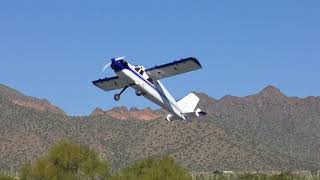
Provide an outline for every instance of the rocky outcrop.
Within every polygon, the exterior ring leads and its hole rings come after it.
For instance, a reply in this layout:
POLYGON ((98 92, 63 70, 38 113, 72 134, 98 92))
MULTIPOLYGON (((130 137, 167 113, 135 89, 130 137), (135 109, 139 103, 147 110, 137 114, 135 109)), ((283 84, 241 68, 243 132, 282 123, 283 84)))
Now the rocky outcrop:
POLYGON ((4 85, 0 84, 0 96, 7 99, 8 100, 17 105, 33 109, 40 111, 46 112, 46 111, 57 114, 65 114, 65 112, 61 109, 53 105, 46 99, 39 99, 32 97, 24 95, 21 93, 11 88, 4 85))
POLYGON ((93 109, 95 110, 91 112, 93 113, 90 114, 90 116, 98 116, 106 114, 105 113, 103 110, 103 109, 96 107, 98 108, 93 109))
POLYGON ((151 110, 153 109, 147 108, 140 110, 137 108, 132 108, 128 110, 126 107, 116 107, 105 111, 100 108, 96 108, 91 114, 91 116, 98 116, 105 115, 110 116, 115 119, 122 120, 128 120, 132 119, 145 121, 149 121, 154 120, 160 118, 162 114, 158 111, 159 112, 151 110))

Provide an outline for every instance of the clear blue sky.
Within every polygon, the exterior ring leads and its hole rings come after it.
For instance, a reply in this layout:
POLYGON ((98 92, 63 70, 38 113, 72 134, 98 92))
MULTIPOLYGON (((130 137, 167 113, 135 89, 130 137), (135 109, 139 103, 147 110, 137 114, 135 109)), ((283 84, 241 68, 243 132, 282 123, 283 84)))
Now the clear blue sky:
POLYGON ((152 1, 118 1, 58 0, 52 1, 2 0, 0 4, 0 83, 8 85, 28 95, 45 98, 62 108, 70 115, 87 115, 96 107, 109 108, 116 106, 157 107, 145 99, 135 96, 132 89, 125 92, 120 102, 113 102, 113 92, 105 93, 91 84, 92 80, 114 75, 110 72, 102 73, 101 69, 110 57, 125 56, 133 64, 140 64, 148 67, 169 62, 173 60, 191 56, 197 57, 203 65, 204 69, 162 81, 177 99, 182 97, 190 91, 204 92, 217 99, 227 94, 243 96, 255 93, 270 84, 277 86, 287 95, 304 97, 309 95, 320 96, 320 1, 316 0, 305 1, 297 0, 238 1, 218 0, 196 1, 192 0, 174 1, 170 0, 152 1))

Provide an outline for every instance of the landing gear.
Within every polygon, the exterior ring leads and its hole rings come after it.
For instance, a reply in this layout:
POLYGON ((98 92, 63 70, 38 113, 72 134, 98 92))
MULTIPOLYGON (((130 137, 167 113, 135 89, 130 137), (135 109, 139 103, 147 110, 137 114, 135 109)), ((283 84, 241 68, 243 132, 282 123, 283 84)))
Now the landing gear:
POLYGON ((119 101, 122 93, 130 86, 127 86, 123 88, 119 94, 115 94, 114 96, 114 100, 117 101, 119 101))
POLYGON ((136 90, 135 93, 137 96, 141 96, 143 94, 142 91, 138 90, 136 90))
POLYGON ((120 99, 120 94, 115 94, 114 96, 114 100, 117 101, 121 100, 120 99))
POLYGON ((169 114, 168 114, 166 118, 167 121, 169 122, 173 121, 172 120, 173 115, 169 114))

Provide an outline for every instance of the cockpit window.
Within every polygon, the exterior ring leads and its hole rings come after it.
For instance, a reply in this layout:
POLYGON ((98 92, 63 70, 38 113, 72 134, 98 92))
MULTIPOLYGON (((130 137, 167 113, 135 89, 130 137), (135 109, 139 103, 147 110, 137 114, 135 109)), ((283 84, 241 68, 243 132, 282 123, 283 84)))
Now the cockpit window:
POLYGON ((135 69, 138 73, 140 69, 139 67, 135 67, 135 69))
POLYGON ((140 74, 143 75, 144 71, 142 70, 141 69, 140 74))

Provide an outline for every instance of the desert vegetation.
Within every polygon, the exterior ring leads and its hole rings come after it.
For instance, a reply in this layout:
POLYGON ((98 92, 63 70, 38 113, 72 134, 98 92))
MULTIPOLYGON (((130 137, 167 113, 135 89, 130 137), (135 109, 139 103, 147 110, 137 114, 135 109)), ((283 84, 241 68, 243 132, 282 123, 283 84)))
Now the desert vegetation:
MULTIPOLYGON (((103 173, 98 169, 102 168, 91 169, 91 176, 85 169, 84 165, 88 166, 91 162, 85 159, 77 160, 80 164, 74 175, 60 173, 61 177, 67 176, 79 178, 80 175, 88 179, 116 178, 121 179, 131 178, 142 179, 160 171, 169 171, 162 166, 168 162, 175 163, 176 169, 173 174, 184 171, 188 171, 186 178, 199 179, 298 179, 319 179, 318 170, 320 166, 320 136, 319 132, 320 98, 316 97, 299 98, 287 97, 274 87, 268 87, 259 93, 254 95, 241 98, 229 96, 216 100, 204 94, 198 94, 201 100, 200 108, 208 112, 208 116, 203 119, 189 123, 185 123, 178 121, 168 123, 161 118, 153 121, 141 121, 134 119, 119 119, 111 117, 107 114, 91 116, 74 117, 49 111, 43 111, 29 104, 16 104, 14 100, 18 97, 22 100, 28 100, 28 98, 11 89, 6 89, 0 86, 0 170, 3 174, 0 179, 13 179, 9 175, 16 177, 27 177, 33 175, 46 164, 53 164, 49 157, 53 157, 51 147, 61 139, 66 138, 71 140, 82 149, 79 153, 97 154, 93 156, 103 164, 99 167, 107 166, 109 170, 103 173), (291 170, 311 170, 311 172, 305 173, 285 172, 291 170), (225 170, 234 170, 234 174, 218 173, 225 170), (141 167, 143 174, 133 172, 138 169, 132 167, 141 167), (282 171, 287 173, 270 173, 274 170, 282 171), (263 174, 256 174, 251 172, 270 172, 263 174), (30 174, 22 172, 34 172, 30 174), (238 172, 250 172, 249 174, 238 172), (206 172, 202 174, 197 172, 206 172)), ((37 104, 41 104, 41 100, 33 99, 37 104)), ((57 170, 50 166, 49 170, 54 172, 57 170)), ((49 175, 53 172, 44 171, 49 175)), ((118 112, 114 108, 111 112, 118 112)))
POLYGON ((20 176, 20 180, 39 179, 71 179, 104 179, 109 176, 109 171, 108 164, 104 161, 99 158, 97 153, 85 146, 78 144, 72 142, 67 140, 62 140, 52 147, 49 151, 47 155, 39 159, 35 162, 31 164, 27 164, 21 169, 20 176))
POLYGON ((304 179, 313 180, 320 180, 320 171, 316 172, 289 172, 267 173, 249 173, 221 172, 217 171, 210 173, 191 173, 181 166, 170 156, 154 156, 139 160, 123 168, 116 171, 112 171, 108 162, 99 157, 98 153, 86 146, 67 140, 61 140, 50 148, 47 154, 31 163, 27 162, 21 169, 18 176, 15 177, 2 174, 0 174, 0 180, 12 180, 16 179, 27 180, 53 180, 57 179, 62 180, 66 179, 67 180, 122 180, 300 180, 304 179))
POLYGON ((308 172, 304 172, 300 171, 302 172, 288 172, 268 173, 253 173, 255 172, 249 173, 221 173, 203 174, 192 175, 192 180, 320 180, 320 176, 319 172, 315 173, 308 172))
POLYGON ((106 179, 115 180, 151 180, 155 179, 182 180, 191 180, 191 177, 186 170, 177 164, 174 159, 168 156, 160 157, 150 157, 136 162, 118 171, 111 173, 108 163, 100 158, 99 155, 88 147, 73 142, 69 140, 61 140, 51 148, 46 155, 31 163, 27 162, 21 169, 18 177, 12 177, 4 175, 0 175, 0 180, 12 179, 31 180, 50 180, 54 179, 65 180, 83 180, 81 179, 90 180, 102 180, 106 179))
MULTIPOLYGON (((268 87, 257 94, 241 98, 229 96, 216 100, 204 94, 197 94, 200 98, 200 108, 208 112, 208 116, 203 119, 189 123, 177 121, 169 123, 163 120, 165 114, 157 120, 149 121, 141 121, 134 119, 116 119, 107 114, 100 115, 75 117, 44 111, 28 106, 18 105, 12 102, 18 97, 26 102, 29 98, 14 90, 0 86, 0 141, 1 145, 0 154, 0 169, 13 174, 21 169, 22 165, 28 161, 34 161, 46 153, 51 146, 61 138, 68 138, 78 143, 86 145, 98 152, 100 156, 110 162, 110 170, 117 171, 137 161, 150 156, 158 156, 169 155, 189 171, 200 172, 208 172, 221 171, 230 169, 236 171, 269 171, 310 170, 315 171, 320 169, 320 130, 319 118, 320 114, 320 97, 299 98, 287 97, 274 87, 268 87)), ((41 100, 33 99, 37 104, 41 104, 41 100)), ((118 112, 116 107, 110 113, 118 112)))
POLYGON ((12 176, 6 175, 2 173, 0 173, 0 180, 13 180, 17 179, 12 176))

